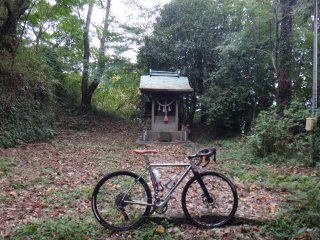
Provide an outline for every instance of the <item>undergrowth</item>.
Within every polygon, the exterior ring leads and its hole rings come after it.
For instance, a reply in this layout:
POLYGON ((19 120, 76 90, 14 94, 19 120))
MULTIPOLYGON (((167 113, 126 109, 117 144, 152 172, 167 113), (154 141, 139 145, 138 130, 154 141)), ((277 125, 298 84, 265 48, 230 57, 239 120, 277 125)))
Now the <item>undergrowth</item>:
POLYGON ((89 239, 93 237, 97 237, 97 234, 99 234, 101 238, 102 232, 97 233, 96 229, 96 224, 92 218, 84 219, 80 219, 74 216, 65 215, 58 219, 46 219, 35 221, 31 223, 26 224, 19 227, 14 230, 11 236, 12 239, 36 239, 41 240, 62 239, 66 240, 81 239, 89 239))
MULTIPOLYGON (((305 127, 305 120, 310 114, 308 110, 303 103, 296 101, 292 101, 290 107, 284 110, 283 116, 279 116, 275 107, 270 108, 268 111, 262 111, 258 116, 254 123, 253 131, 246 139, 252 153, 259 159, 263 158, 272 159, 281 163, 288 163, 289 159, 296 159, 301 163, 307 163, 310 150, 310 141, 311 133, 306 132, 305 127)), ((315 155, 317 159, 319 157, 320 150, 318 146, 320 144, 315 144, 315 155)), ((316 143, 318 143, 320 139, 320 131, 315 132, 316 143)))
POLYGON ((54 122, 54 115, 56 102, 53 91, 54 89, 54 82, 49 76, 50 71, 44 67, 40 60, 28 49, 22 49, 14 60, 10 59, 4 52, 0 52, 0 115, 0 147, 9 147, 26 142, 31 142, 53 136, 56 132, 54 122))
POLYGON ((121 232, 113 232, 98 225, 95 219, 91 217, 84 218, 80 218, 76 216, 69 215, 65 215, 56 219, 43 219, 22 225, 14 229, 10 237, 17 240, 28 239, 46 240, 57 239, 71 240, 78 239, 128 239, 143 240, 147 239, 154 240, 174 239, 174 233, 166 231, 157 234, 157 227, 162 226, 167 229, 174 225, 165 220, 158 222, 148 221, 137 229, 131 231, 121 232))
POLYGON ((282 211, 269 222, 265 223, 264 227, 266 231, 271 232, 276 239, 290 239, 294 238, 305 239, 320 239, 320 229, 319 225, 320 219, 320 170, 310 168, 307 173, 296 173, 292 170, 301 166, 301 158, 295 158, 295 154, 290 158, 284 158, 280 155, 274 154, 260 158, 254 155, 250 150, 250 146, 248 146, 242 138, 236 138, 231 140, 218 140, 216 143, 220 150, 218 153, 218 163, 223 161, 223 164, 214 166, 220 171, 225 172, 230 178, 244 181, 250 184, 260 185, 264 188, 288 192, 289 194, 287 200, 289 204, 282 206, 282 211))
POLYGON ((12 171, 12 169, 15 165, 16 167, 16 163, 14 159, 10 157, 6 157, 0 156, 0 177, 4 176, 8 176, 12 171))

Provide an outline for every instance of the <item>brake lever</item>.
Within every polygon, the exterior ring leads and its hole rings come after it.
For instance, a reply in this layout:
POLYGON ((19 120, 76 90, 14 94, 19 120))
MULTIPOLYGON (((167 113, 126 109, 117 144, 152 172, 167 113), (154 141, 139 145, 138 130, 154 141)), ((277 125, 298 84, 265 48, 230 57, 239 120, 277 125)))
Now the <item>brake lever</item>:
POLYGON ((200 157, 199 158, 199 162, 195 165, 198 166, 202 163, 202 159, 204 158, 200 157))
POLYGON ((216 158, 216 154, 215 152, 213 159, 216 164, 217 164, 216 158))
POLYGON ((206 157, 205 159, 206 163, 201 167, 206 167, 210 162, 210 157, 206 157))

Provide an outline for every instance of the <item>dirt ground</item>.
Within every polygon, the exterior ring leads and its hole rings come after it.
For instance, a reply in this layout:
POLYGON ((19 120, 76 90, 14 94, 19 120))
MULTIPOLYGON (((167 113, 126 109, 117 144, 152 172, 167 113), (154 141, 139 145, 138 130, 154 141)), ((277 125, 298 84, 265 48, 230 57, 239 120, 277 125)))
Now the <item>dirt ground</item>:
MULTIPOLYGON (((139 124, 133 124, 120 121, 102 119, 92 121, 84 120, 80 118, 66 118, 61 122, 58 135, 49 140, 23 145, 8 149, 0 149, 0 155, 11 161, 6 171, 0 173, 0 237, 10 238, 11 231, 18 226, 38 219, 49 218, 58 218, 66 214, 74 214, 85 217, 90 213, 90 199, 93 188, 99 179, 104 175, 117 169, 131 170, 135 172, 144 167, 144 160, 132 152, 133 149, 140 148, 158 149, 160 158, 154 161, 171 162, 177 162, 186 161, 185 158, 188 154, 192 154, 199 145, 195 143, 173 144, 150 144, 146 146, 138 145, 136 141, 142 130, 139 124), (71 197, 78 192, 82 196, 78 198, 71 197)), ((168 211, 163 215, 156 215, 152 218, 166 218, 171 219, 179 224, 184 224, 185 239, 192 239, 200 230, 203 237, 218 233, 225 239, 234 239, 248 232, 257 239, 272 239, 272 237, 264 234, 261 228, 260 223, 271 219, 277 212, 282 204, 286 204, 285 192, 268 190, 259 186, 251 185, 239 180, 235 182, 239 197, 239 205, 233 225, 225 228, 206 232, 193 226, 185 221, 180 203, 182 187, 178 189, 177 197, 170 202, 168 211)), ((215 165, 211 164, 205 169, 213 171, 215 165)), ((171 172, 161 172, 165 179, 171 172)), ((113 235, 112 239, 120 238, 125 235, 113 235)), ((167 231, 178 231, 175 226, 167 231)))

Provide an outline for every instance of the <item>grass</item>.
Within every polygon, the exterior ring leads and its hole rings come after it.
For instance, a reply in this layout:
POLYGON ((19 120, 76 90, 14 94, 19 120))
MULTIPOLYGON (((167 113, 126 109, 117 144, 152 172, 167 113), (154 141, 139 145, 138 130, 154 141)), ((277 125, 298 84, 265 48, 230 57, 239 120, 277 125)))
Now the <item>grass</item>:
POLYGON ((290 170, 289 166, 296 166, 297 161, 302 158, 296 159, 288 159, 284 162, 279 156, 273 155, 263 159, 255 158, 251 153, 247 145, 241 142, 241 139, 236 138, 232 140, 224 139, 216 142, 222 147, 218 159, 218 165, 214 167, 219 171, 225 172, 227 176, 233 179, 235 178, 246 182, 250 184, 258 184, 264 188, 289 192, 288 201, 290 204, 283 206, 283 210, 272 220, 264 225, 265 230, 271 233, 277 239, 289 239, 293 238, 306 239, 320 239, 320 229, 319 225, 320 219, 320 172, 310 174, 306 173, 295 173, 290 170), (273 169, 268 166, 267 163, 272 163, 273 169), (219 165, 219 159, 225 163, 219 165), (274 168, 279 170, 275 172, 274 168))
POLYGON ((64 206, 68 205, 72 205, 76 203, 78 199, 86 199, 90 198, 92 192, 92 188, 87 186, 80 186, 80 187, 73 190, 74 191, 64 192, 60 190, 62 189, 48 189, 46 194, 48 195, 44 196, 42 200, 47 204, 54 204, 59 203, 60 206, 62 202, 64 206))
POLYGON ((220 153, 218 150, 217 158, 218 164, 214 167, 219 171, 224 172, 232 178, 237 178, 246 182, 258 184, 266 188, 275 189, 286 191, 292 191, 309 189, 317 183, 320 179, 320 173, 311 175, 299 173, 293 173, 287 170, 285 166, 290 167, 290 165, 280 164, 275 165, 275 167, 283 167, 283 171, 276 172, 268 166, 264 159, 255 159, 248 149, 246 145, 240 142, 239 139, 225 140, 226 139, 217 142, 222 146, 220 153))
POLYGON ((30 185, 30 184, 22 180, 17 180, 19 181, 15 181, 11 183, 11 186, 15 189, 22 189, 20 190, 24 189, 27 189, 30 185))
POLYGON ((4 157, 0 156, 0 176, 1 178, 4 174, 4 176, 8 176, 12 171, 12 169, 15 165, 16 167, 16 163, 15 159, 14 159, 10 157, 4 157))
POLYGON ((34 180, 34 184, 37 184, 46 185, 50 183, 50 180, 47 178, 39 176, 40 177, 38 177, 34 180))
POLYGON ((121 232, 115 234, 111 231, 101 227, 93 217, 83 218, 84 219, 71 215, 65 215, 58 219, 46 219, 46 218, 22 225, 16 228, 11 235, 11 239, 21 240, 28 239, 46 240, 57 239, 69 240, 86 239, 130 239, 143 240, 148 239, 152 240, 171 239, 177 239, 174 233, 166 231, 162 233, 157 230, 160 226, 167 229, 173 226, 173 224, 166 220, 159 222, 148 221, 136 230, 121 232))
POLYGON ((98 162, 103 161, 112 161, 116 163, 117 162, 119 157, 115 154, 111 152, 107 152, 106 154, 101 156, 100 154, 95 155, 91 157, 91 160, 94 161, 98 162))
POLYGON ((167 229, 173 226, 174 225, 167 220, 163 220, 159 223, 153 222, 154 221, 149 221, 147 222, 136 231, 135 232, 133 237, 137 240, 143 240, 148 239, 153 240, 168 239, 168 240, 172 239, 176 239, 175 234, 170 232, 166 231, 160 234, 156 234, 158 231, 158 233, 162 232, 162 229, 167 229))
POLYGON ((58 219, 43 219, 32 222, 21 226, 15 229, 11 236, 12 239, 22 240, 27 239, 47 240, 56 239, 72 240, 79 239, 88 239, 102 237, 104 232, 97 232, 96 224, 94 219, 90 218, 86 219, 81 219, 75 216, 66 215, 58 219))

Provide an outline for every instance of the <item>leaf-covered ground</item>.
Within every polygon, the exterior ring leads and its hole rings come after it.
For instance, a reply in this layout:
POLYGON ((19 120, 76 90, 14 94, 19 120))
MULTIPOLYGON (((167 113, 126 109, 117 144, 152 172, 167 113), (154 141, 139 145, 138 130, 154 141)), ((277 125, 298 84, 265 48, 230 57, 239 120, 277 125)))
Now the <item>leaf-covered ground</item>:
MULTIPOLYGON (((228 159, 218 158, 218 165, 211 164, 205 169, 222 171, 234 181, 237 187, 239 198, 239 205, 235 220, 233 224, 224 228, 204 230, 191 225, 184 218, 180 203, 182 187, 178 189, 177 193, 170 203, 168 211, 163 215, 155 215, 138 229, 133 231, 115 233, 105 229, 96 222, 90 209, 90 199, 93 188, 99 179, 104 175, 117 169, 124 169, 136 172, 144 167, 144 162, 142 158, 132 153, 133 149, 146 147, 137 144, 136 141, 142 129, 139 124, 134 124, 122 121, 102 119, 98 120, 81 117, 65 117, 60 124, 59 135, 47 141, 24 145, 8 149, 0 149, 1 164, 0 173, 0 238, 17 239, 24 239, 28 236, 34 239, 131 239, 273 239, 272 235, 264 230, 261 224, 275 217, 283 204, 288 204, 287 192, 282 189, 268 188, 256 181, 247 180, 236 173, 228 172, 230 168, 228 159)), ((185 161, 185 156, 192 153, 202 145, 190 142, 185 144, 149 144, 147 148, 158 149, 161 162, 185 161)), ((271 165, 266 165, 265 170, 277 175, 283 174, 279 168, 271 165)), ((290 172, 314 174, 311 169, 302 168, 295 168, 290 172)), ((230 150, 222 144, 218 150, 223 156, 230 150)), ((172 173, 162 171, 163 181, 172 173)), ((234 161, 235 167, 238 162, 234 161)))

